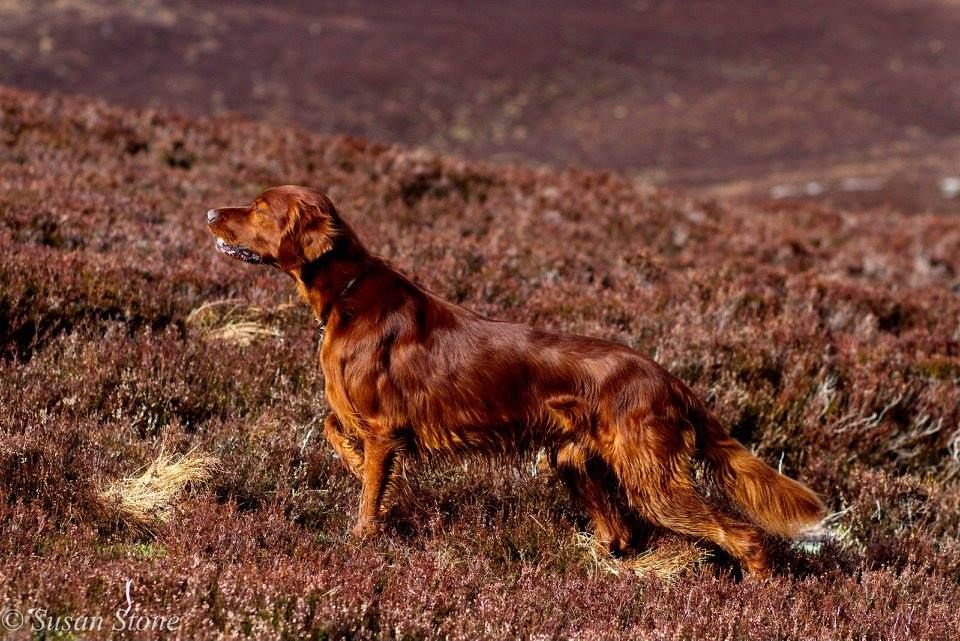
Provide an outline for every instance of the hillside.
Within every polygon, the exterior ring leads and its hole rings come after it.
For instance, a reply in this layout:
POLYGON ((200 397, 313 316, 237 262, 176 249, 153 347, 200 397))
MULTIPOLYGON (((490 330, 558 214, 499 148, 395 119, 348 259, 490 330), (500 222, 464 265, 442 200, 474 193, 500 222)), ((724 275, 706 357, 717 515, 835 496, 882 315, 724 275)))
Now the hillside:
MULTIPOLYGON (((960 601, 960 324, 960 218, 944 215, 906 215, 888 210, 853 212, 796 204, 760 207, 691 199, 608 173, 483 165, 432 153, 232 119, 194 119, 161 111, 135 111, 83 100, 0 89, 0 483, 0 603, 23 610, 42 604, 59 615, 112 614, 129 577, 139 607, 180 616, 182 638, 877 638, 958 638, 960 601), (727 561, 713 554, 700 565, 677 561, 672 580, 598 554, 583 536, 584 518, 548 474, 476 464, 430 469, 412 477, 417 499, 394 505, 391 526, 377 543, 359 546, 347 537, 359 489, 322 441, 323 381, 316 365, 317 327, 282 276, 230 260, 214 251, 203 213, 211 207, 247 202, 266 185, 298 182, 326 190, 368 244, 433 291, 492 316, 621 341, 652 355, 702 394, 732 431, 766 460, 810 484, 830 505, 835 538, 817 547, 776 546, 777 577, 767 582, 736 580, 727 561), (148 465, 163 448, 168 452, 205 451, 221 459, 215 479, 187 494, 170 523, 146 535, 104 520, 97 493, 108 483, 148 465)), ((689 559, 709 550, 654 532, 650 546, 689 559)))
POLYGON ((174 107, 196 115, 228 110, 279 123, 295 122, 313 131, 354 134, 377 140, 427 146, 469 157, 615 169, 666 185, 737 197, 815 199, 856 206, 890 204, 906 211, 960 211, 958 151, 960 147, 960 11, 955 0, 808 0, 801 4, 785 0, 746 4, 733 0, 567 0, 512 2, 493 0, 461 4, 371 0, 365 2, 217 0, 5 0, 0 3, 0 82, 34 90, 79 93, 135 106, 174 107))

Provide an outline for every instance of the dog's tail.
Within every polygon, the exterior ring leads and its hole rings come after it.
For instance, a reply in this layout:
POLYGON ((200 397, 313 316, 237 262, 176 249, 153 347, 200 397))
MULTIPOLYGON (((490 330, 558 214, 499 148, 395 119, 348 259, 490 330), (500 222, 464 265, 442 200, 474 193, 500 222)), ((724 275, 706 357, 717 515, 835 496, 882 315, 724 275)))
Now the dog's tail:
POLYGON ((777 472, 751 453, 740 443, 729 435, 709 412, 704 411, 702 416, 695 422, 699 446, 718 484, 724 492, 747 517, 767 532, 786 538, 796 537, 815 527, 824 517, 825 507, 816 494, 804 485, 777 472))

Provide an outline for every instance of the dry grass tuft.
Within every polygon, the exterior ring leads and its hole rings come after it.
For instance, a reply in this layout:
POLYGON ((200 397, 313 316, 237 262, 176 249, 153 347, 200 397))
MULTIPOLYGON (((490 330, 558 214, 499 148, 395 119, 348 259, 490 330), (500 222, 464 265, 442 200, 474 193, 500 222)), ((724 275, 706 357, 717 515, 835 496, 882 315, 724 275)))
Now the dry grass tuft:
POLYGON ((99 498, 109 514, 131 529, 144 532, 152 532, 169 521, 175 507, 174 501, 189 485, 196 486, 208 482, 218 467, 218 459, 214 456, 194 450, 178 458, 163 452, 138 476, 131 476, 112 483, 99 493, 99 498))
MULTIPOLYGON (((205 303, 190 312, 186 319, 186 324, 197 329, 201 337, 208 340, 228 342, 235 345, 246 346, 262 337, 280 337, 282 332, 268 323, 271 312, 254 306, 249 306, 236 299, 225 299, 205 303)), ((280 306, 284 309, 290 305, 280 306)))
POLYGON ((579 532, 574 535, 574 542, 577 547, 584 551, 586 556, 585 560, 593 573, 606 573, 618 576, 622 569, 620 562, 610 554, 604 545, 597 541, 591 533, 587 532, 579 532))
POLYGON ((680 577, 684 572, 697 569, 705 563, 710 556, 709 552, 693 544, 679 543, 673 544, 663 544, 634 557, 624 560, 621 564, 639 576, 654 575, 666 581, 673 581, 680 577))
POLYGON ((626 570, 640 576, 654 575, 664 580, 672 581, 680 577, 685 571, 698 569, 710 557, 708 552, 694 545, 680 542, 658 542, 651 549, 636 556, 623 559, 617 559, 589 533, 577 533, 575 544, 586 552, 589 565, 593 571, 618 576, 626 570))

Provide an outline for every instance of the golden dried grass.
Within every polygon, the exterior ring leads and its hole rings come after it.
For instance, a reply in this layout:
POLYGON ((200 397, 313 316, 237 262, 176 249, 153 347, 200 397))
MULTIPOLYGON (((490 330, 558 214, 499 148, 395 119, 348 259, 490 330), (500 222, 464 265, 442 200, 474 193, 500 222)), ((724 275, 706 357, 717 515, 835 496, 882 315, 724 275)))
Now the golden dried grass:
POLYGON ((577 533, 576 544, 587 554, 587 560, 593 571, 619 576, 623 571, 632 572, 640 576, 652 575, 667 581, 673 581, 687 571, 693 571, 702 566, 710 556, 707 551, 692 544, 684 542, 659 542, 651 549, 635 556, 621 559, 615 557, 589 533, 577 533))
POLYGON ((696 570, 702 566, 710 556, 709 552, 695 545, 684 542, 679 542, 675 544, 664 544, 633 557, 622 561, 622 565, 639 576, 654 575, 666 581, 671 581, 680 577, 684 572, 696 570))
POLYGON ((279 329, 269 324, 270 317, 273 313, 291 306, 286 304, 272 311, 248 305, 237 299, 225 299, 205 303, 190 312, 185 321, 188 327, 195 328, 203 339, 225 342, 241 346, 247 346, 259 338, 266 337, 278 337, 283 334, 279 329))
POLYGON ((209 481, 218 467, 218 459, 211 455, 194 450, 179 457, 162 452, 143 471, 109 484, 99 494, 99 499, 109 515, 132 530, 144 532, 153 532, 168 522, 175 510, 176 500, 188 486, 196 487, 209 481))

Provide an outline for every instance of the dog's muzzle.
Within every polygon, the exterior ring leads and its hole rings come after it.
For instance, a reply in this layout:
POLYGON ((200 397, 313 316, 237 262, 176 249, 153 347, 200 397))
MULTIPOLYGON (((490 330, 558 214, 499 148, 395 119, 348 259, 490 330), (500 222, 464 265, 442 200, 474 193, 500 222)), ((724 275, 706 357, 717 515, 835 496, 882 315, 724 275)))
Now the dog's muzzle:
POLYGON ((216 249, 227 255, 245 262, 258 264, 262 262, 261 256, 255 252, 239 245, 230 244, 219 238, 216 239, 216 249))

